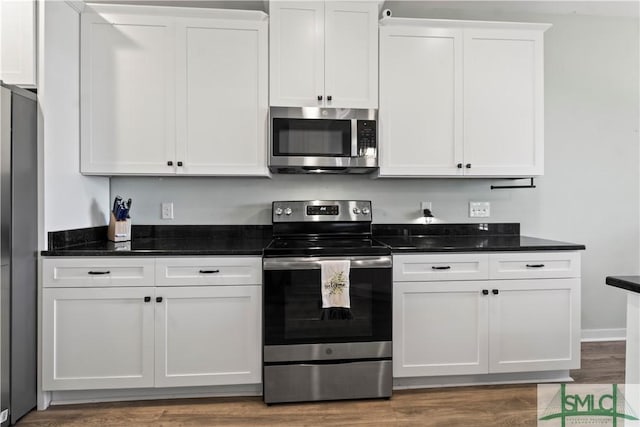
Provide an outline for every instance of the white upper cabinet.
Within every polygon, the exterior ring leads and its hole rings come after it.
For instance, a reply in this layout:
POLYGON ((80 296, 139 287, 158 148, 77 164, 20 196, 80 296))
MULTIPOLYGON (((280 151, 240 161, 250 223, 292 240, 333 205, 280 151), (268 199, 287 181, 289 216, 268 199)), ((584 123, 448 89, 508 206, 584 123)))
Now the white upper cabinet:
POLYGON ((232 11, 136 6, 93 6, 82 15, 81 53, 81 171, 86 174, 122 175, 267 175, 266 158, 266 132, 268 108, 267 63, 267 17, 263 12, 232 11))
POLYGON ((378 3, 371 1, 339 1, 279 2, 270 2, 270 106, 356 108, 378 108, 378 3))
POLYGON ((177 167, 177 172, 183 174, 210 175, 267 175, 266 160, 266 136, 268 105, 268 58, 267 21, 234 21, 222 19, 204 19, 191 18, 177 20, 176 26, 177 34, 176 54, 177 74, 176 86, 177 104, 177 136, 176 159, 183 163, 183 167, 177 167))
POLYGON ((171 19, 164 17, 142 16, 136 15, 87 13, 82 15, 81 34, 81 149, 82 171, 86 173, 125 174, 129 173, 152 174, 169 174, 175 169, 166 162, 174 159, 175 117, 175 96, 174 85, 175 77, 173 49, 174 31, 171 19))
POLYGON ((380 176, 432 176, 437 177, 454 176, 513 177, 543 175, 543 94, 543 32, 550 26, 546 24, 389 18, 380 23, 380 176))
POLYGON ((544 86, 543 81, 543 36, 541 31, 505 29, 465 29, 464 50, 464 163, 471 166, 464 173, 468 175, 543 175, 543 134, 544 130, 543 103, 544 86))
POLYGON ((36 0, 1 0, 0 5, 0 79, 5 83, 28 87, 36 87, 36 0))
POLYGON ((462 121, 462 29, 414 27, 385 27, 380 28, 380 88, 381 92, 380 127, 381 143, 380 154, 380 175, 403 176, 418 176, 427 174, 446 175, 461 175, 463 170, 456 167, 463 157, 462 121))

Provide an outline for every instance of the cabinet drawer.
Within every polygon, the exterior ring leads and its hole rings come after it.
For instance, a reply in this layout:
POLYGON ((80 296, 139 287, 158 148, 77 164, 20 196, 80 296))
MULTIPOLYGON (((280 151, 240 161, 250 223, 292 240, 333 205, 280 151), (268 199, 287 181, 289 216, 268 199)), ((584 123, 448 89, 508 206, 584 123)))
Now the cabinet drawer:
POLYGON ((475 280, 488 279, 488 254, 421 254, 419 255, 394 255, 393 278, 395 282, 418 281, 475 280))
POLYGON ((580 254, 577 252, 568 251, 566 252, 546 252, 524 253, 509 253, 491 254, 489 260, 489 275, 491 279, 515 279, 538 278, 567 278, 580 277, 581 273, 580 266, 580 254))
POLYGON ((215 285, 262 284, 262 263, 260 257, 212 257, 208 258, 156 258, 156 285, 161 286, 183 286, 206 285, 215 285))
POLYGON ((79 257, 77 258, 44 258, 43 263, 43 287, 88 287, 131 286, 154 286, 154 267, 155 263, 153 258, 131 258, 79 257))

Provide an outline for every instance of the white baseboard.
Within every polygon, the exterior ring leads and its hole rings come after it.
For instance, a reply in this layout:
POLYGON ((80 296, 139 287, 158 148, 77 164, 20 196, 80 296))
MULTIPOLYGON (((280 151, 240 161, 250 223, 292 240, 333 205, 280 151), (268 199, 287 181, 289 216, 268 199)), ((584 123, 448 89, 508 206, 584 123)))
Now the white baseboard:
POLYGON ((581 341, 584 342, 612 341, 626 341, 626 328, 617 328, 613 329, 582 329, 582 337, 581 341))
POLYGON ((568 383, 573 381, 568 370, 562 370, 558 371, 529 372, 515 373, 487 374, 468 375, 417 377, 397 378, 393 378, 393 390, 430 388, 453 387, 485 385, 495 385, 533 383, 568 383))
MULTIPOLYGON (((51 396, 50 405, 57 405, 121 401, 146 400, 163 399, 186 398, 226 397, 239 396, 262 396, 262 384, 249 384, 247 385, 217 386, 199 387, 154 388, 140 389, 119 389, 97 390, 71 391, 52 391, 51 396)), ((40 410, 47 408, 38 408, 40 410)))

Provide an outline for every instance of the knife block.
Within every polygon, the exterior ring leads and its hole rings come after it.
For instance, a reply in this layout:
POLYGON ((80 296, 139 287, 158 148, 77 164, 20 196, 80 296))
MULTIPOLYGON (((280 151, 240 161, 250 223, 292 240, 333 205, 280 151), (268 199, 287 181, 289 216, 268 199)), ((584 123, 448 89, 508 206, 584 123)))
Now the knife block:
POLYGON ((113 213, 110 213, 110 219, 108 228, 108 232, 107 236, 110 241, 116 242, 131 241, 131 220, 129 219, 117 221, 113 213))

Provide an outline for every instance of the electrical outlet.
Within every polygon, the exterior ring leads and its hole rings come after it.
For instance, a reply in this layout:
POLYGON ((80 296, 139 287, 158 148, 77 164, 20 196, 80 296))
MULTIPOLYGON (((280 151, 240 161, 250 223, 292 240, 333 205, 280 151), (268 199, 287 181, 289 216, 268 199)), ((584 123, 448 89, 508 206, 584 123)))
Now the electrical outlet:
POLYGON ((0 414, 0 423, 3 423, 7 421, 8 419, 8 409, 4 409, 0 414))
POLYGON ((469 202, 469 217, 490 217, 490 202, 469 202))
POLYGON ((170 219, 174 219, 174 217, 173 202, 163 202, 161 205, 161 219, 165 219, 166 220, 170 219))

